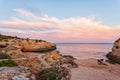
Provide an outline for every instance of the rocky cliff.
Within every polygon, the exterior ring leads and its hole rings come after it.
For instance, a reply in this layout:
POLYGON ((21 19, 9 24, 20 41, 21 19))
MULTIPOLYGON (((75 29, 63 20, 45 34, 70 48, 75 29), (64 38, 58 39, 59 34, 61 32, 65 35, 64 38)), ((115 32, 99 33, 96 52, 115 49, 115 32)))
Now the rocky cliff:
POLYGON ((0 35, 0 51, 8 54, 13 58, 19 58, 24 57, 23 51, 24 52, 41 52, 48 51, 56 49, 56 44, 49 42, 41 40, 35 40, 26 38, 28 39, 17 38, 15 37, 10 37, 10 38, 6 36, 2 37, 4 36, 1 37, 0 35))
POLYGON ((106 55, 111 62, 120 64, 120 38, 114 42, 112 49, 113 50, 106 55))
MULTIPOLYGON (((61 55, 59 51, 52 51, 46 54, 44 54, 32 53, 35 52, 48 51, 56 49, 56 44, 49 42, 41 40, 36 40, 28 39, 22 39, 22 38, 6 36, 0 35, 0 52, 2 53, 2 57, 5 59, 0 59, 0 61, 4 62, 9 59, 8 58, 4 58, 4 56, 10 56, 10 59, 14 61, 18 66, 18 67, 6 67, 0 68, 0 79, 5 80, 70 80, 71 75, 70 74, 70 69, 74 67, 77 67, 77 65, 74 61, 74 58, 71 56, 65 56, 61 55), (19 66, 25 66, 22 68, 19 66), (27 71, 25 67, 29 68, 27 69, 27 71), (34 74, 33 76, 31 75, 34 74)), ((4 65, 3 63, 2 65, 4 65)))

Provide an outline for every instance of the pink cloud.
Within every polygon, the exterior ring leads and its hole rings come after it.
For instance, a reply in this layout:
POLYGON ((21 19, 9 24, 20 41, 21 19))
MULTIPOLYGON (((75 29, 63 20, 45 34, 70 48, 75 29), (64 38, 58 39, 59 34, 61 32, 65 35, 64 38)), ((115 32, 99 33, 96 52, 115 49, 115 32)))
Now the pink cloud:
POLYGON ((111 26, 103 25, 101 21, 96 21, 94 18, 78 17, 62 19, 59 19, 55 17, 50 17, 46 15, 39 16, 29 11, 24 10, 20 9, 18 9, 14 10, 25 18, 25 20, 21 19, 17 17, 12 17, 12 20, 10 21, 0 21, 0 30, 3 30, 3 28, 7 30, 7 29, 11 29, 12 30, 10 31, 2 31, 2 33, 10 33, 10 35, 16 34, 17 35, 23 37, 27 37, 41 39, 46 39, 52 41, 56 41, 62 42, 67 41, 71 42, 70 41, 84 42, 91 41, 95 42, 94 41, 98 42, 105 41, 112 41, 118 38, 119 38, 120 32, 120 25, 111 26), (18 33, 17 31, 22 31, 25 33, 18 33), (12 29, 16 29, 16 32, 14 31, 12 29), (26 19, 27 17, 27 21, 26 19))

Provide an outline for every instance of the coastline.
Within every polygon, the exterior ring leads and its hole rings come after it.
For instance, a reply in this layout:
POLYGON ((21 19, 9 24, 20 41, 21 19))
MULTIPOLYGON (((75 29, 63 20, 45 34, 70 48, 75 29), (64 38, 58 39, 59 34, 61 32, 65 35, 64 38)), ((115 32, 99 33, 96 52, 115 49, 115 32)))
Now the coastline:
POLYGON ((119 80, 120 78, 119 74, 120 76, 120 65, 116 64, 111 64, 107 62, 103 62, 107 65, 102 65, 98 64, 97 60, 80 60, 76 59, 75 61, 78 65, 78 68, 72 68, 71 71, 72 75, 71 80, 119 80))
MULTIPOLYGON (((21 75, 23 80, 29 79, 32 80, 46 80, 46 78, 52 78, 50 79, 47 80, 57 80, 55 79, 62 80, 119 80, 120 78, 120 65, 118 64, 112 64, 106 59, 96 56, 97 53, 94 52, 99 48, 99 45, 92 47, 92 49, 89 49, 92 45, 87 46, 87 49, 85 48, 86 46, 83 47, 77 46, 77 48, 72 45, 69 48, 65 46, 72 54, 76 54, 80 56, 78 59, 74 56, 70 54, 62 54, 59 49, 55 50, 57 48, 56 45, 56 44, 49 42, 41 40, 24 39, 19 38, 15 37, 1 36, 6 38, 1 38, 0 45, 0 67, 1 65, 0 69, 3 71, 0 71, 0 79, 5 80, 3 79, 10 80, 16 78, 14 79, 20 80, 20 77, 21 75), (81 54, 84 56, 82 56, 76 52, 73 51, 77 50, 78 50, 79 53, 79 48, 81 48, 81 50, 88 50, 86 51, 89 53, 81 54), (91 57, 91 54, 96 55, 92 58, 88 58, 91 57), (42 52, 40 51, 47 52, 44 54, 39 52, 42 52), (33 75, 34 78, 32 79, 30 75, 33 75), (26 72, 25 74, 23 73, 25 70, 26 72), (21 72, 22 69, 24 71, 22 72, 21 72), (7 77, 4 76, 8 75, 7 76, 7 77), (47 75, 46 73, 47 71, 47 75)), ((113 55, 116 50, 119 54, 118 48, 119 50, 119 46, 112 46, 114 47, 114 52, 113 50, 110 53, 109 57, 111 58, 111 55, 113 55)), ((103 51, 104 53, 104 49, 100 49, 100 53, 101 55, 103 51)))

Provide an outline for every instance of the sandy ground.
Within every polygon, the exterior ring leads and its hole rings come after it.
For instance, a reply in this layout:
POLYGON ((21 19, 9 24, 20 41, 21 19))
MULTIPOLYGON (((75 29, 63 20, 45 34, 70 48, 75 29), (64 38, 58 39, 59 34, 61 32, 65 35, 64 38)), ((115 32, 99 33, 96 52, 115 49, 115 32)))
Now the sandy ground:
POLYGON ((80 66, 77 68, 73 68, 71 69, 72 75, 72 76, 71 80, 120 80, 120 65, 116 64, 110 64, 106 62, 103 62, 107 65, 102 65, 98 64, 97 60, 75 60, 75 62, 80 66))

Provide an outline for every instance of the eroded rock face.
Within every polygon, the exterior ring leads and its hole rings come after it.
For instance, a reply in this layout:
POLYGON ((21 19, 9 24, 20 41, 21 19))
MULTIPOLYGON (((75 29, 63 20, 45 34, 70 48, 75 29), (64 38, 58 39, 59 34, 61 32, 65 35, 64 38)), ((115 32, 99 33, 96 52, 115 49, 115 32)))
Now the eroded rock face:
POLYGON ((36 51, 34 52, 39 51, 45 51, 52 50, 56 49, 56 45, 54 43, 46 42, 42 41, 44 42, 41 42, 33 40, 22 40, 21 42, 22 46, 21 50, 24 51, 36 51))
POLYGON ((41 51, 47 51, 56 49, 56 45, 53 43, 48 42, 44 41, 35 40, 27 39, 11 39, 9 40, 5 41, 7 40, 0 41, 0 45, 1 43, 0 47, 0 51, 8 54, 13 58, 19 58, 24 57, 23 51, 30 52, 41 52, 39 51, 43 52, 41 51))
POLYGON ((35 75, 31 73, 31 72, 28 68, 24 67, 20 66, 22 67, 0 67, 0 80, 36 80, 35 77, 35 75))
POLYGON ((113 45, 112 51, 110 52, 106 55, 110 61, 116 63, 120 64, 120 39, 119 39, 115 41, 113 45))
POLYGON ((67 55, 65 56, 61 55, 59 51, 54 51, 50 53, 48 53, 42 56, 42 57, 48 64, 53 65, 57 65, 65 67, 68 67, 75 68, 79 66, 74 62, 75 57, 74 59, 72 56, 67 55))
POLYGON ((44 63, 40 60, 37 58, 27 58, 29 59, 16 60, 15 62, 20 66, 24 66, 28 68, 32 71, 32 73, 36 74, 42 69, 47 67, 48 66, 44 65, 44 63))
POLYGON ((55 51, 48 53, 42 56, 42 58, 48 62, 50 64, 54 63, 55 62, 61 62, 59 61, 63 58, 59 51, 55 51))

